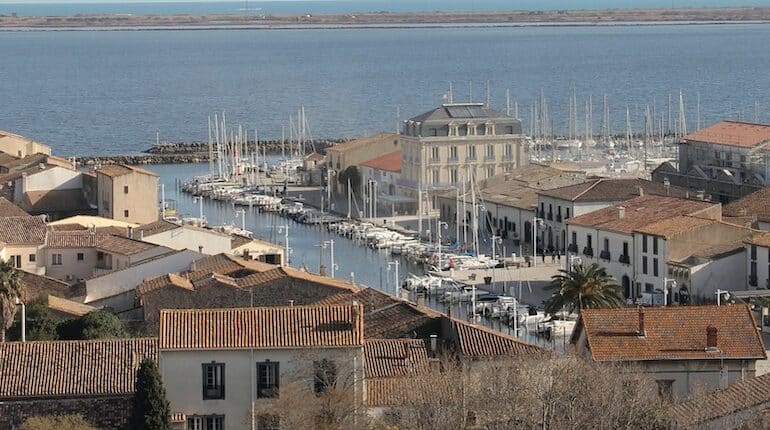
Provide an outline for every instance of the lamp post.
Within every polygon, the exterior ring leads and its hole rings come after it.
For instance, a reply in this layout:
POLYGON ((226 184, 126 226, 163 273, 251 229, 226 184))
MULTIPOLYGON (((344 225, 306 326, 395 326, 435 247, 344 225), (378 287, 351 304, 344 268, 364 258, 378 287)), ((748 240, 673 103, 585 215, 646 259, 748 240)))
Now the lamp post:
POLYGON ((284 250, 285 254, 282 262, 284 266, 288 266, 288 262, 289 256, 291 252, 291 248, 289 246, 289 240, 288 229, 289 231, 288 221, 286 221, 285 225, 278 228, 278 234, 284 233, 284 250))
POLYGON ((437 233, 438 255, 438 267, 440 268, 442 267, 441 260, 441 245, 442 247, 441 239, 442 241, 441 233, 442 229, 447 229, 448 227, 448 223, 441 221, 437 221, 437 233))
POLYGON ((671 283, 671 289, 675 288, 677 284, 675 279, 664 278, 663 287, 664 298, 663 303, 663 307, 668 306, 668 284, 671 283))
POLYGON ((204 197, 202 196, 193 197, 195 202, 196 200, 199 204, 199 221, 201 224, 201 226, 203 226, 204 220, 203 203, 204 197))
POLYGON ((395 268, 395 285, 394 290, 396 298, 398 296, 399 278, 399 264, 400 264, 398 260, 396 260, 392 262, 388 262, 388 266, 387 270, 390 271, 392 266, 396 267, 395 268))
POLYGON ((492 253, 492 258, 495 259, 497 255, 496 252, 496 244, 502 244, 502 238, 499 236, 494 235, 491 237, 492 253))
POLYGON ((533 256, 533 267, 536 266, 537 254, 537 249, 536 234, 539 223, 545 222, 544 221, 544 220, 535 216, 533 220, 532 233, 533 256))
POLYGON ((21 341, 26 343, 26 310, 25 303, 17 296, 15 299, 15 303, 17 306, 21 306, 21 316, 20 320, 21 324, 21 341))
POLYGON ((582 258, 578 256, 574 255, 569 255, 568 260, 568 266, 566 270, 571 271, 575 264, 582 264, 582 258))
POLYGON ((336 265, 334 261, 334 240, 323 241, 323 247, 325 248, 328 246, 330 249, 330 264, 331 278, 334 278, 335 276, 336 265))
POLYGON ((331 178, 336 175, 336 171, 330 168, 327 172, 327 199, 329 210, 330 214, 333 208, 332 205, 331 197, 332 191, 331 192, 332 183, 331 178))

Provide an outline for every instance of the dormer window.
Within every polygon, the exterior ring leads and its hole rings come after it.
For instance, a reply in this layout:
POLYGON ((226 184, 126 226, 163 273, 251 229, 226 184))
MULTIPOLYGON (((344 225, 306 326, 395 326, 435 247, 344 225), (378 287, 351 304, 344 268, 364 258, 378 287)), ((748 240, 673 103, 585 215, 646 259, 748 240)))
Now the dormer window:
POLYGON ((486 122, 488 123, 485 123, 485 135, 495 135, 495 124, 490 122, 486 122))
POLYGON ((449 136, 458 136, 459 134, 459 126, 455 123, 450 123, 448 126, 448 132, 449 136))
POLYGON ((466 135, 469 136, 473 136, 477 135, 476 124, 474 123, 469 122, 467 125, 467 131, 466 135))

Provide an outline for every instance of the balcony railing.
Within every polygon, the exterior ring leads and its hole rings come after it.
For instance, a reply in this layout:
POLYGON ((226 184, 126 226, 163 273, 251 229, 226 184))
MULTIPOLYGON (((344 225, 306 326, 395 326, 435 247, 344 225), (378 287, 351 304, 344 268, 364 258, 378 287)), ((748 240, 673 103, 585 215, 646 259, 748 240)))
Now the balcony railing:
POLYGON ((604 260, 610 261, 611 259, 611 255, 609 251, 604 250, 600 252, 600 256, 599 257, 604 260))
POLYGON ((577 244, 573 243, 569 245, 568 244, 567 251, 572 253, 576 253, 578 252, 578 248, 577 244))
POLYGON ((619 262, 625 264, 630 264, 630 256, 625 254, 621 254, 619 258, 619 262))
POLYGON ((547 214, 546 219, 550 221, 553 220, 553 214, 554 213, 550 212, 548 213, 547 214))
POLYGON ((591 257, 594 255, 593 248, 588 247, 584 247, 583 252, 584 255, 591 257))
POLYGON ((556 220, 557 222, 561 222, 562 220, 562 216, 561 214, 557 214, 556 216, 556 220))

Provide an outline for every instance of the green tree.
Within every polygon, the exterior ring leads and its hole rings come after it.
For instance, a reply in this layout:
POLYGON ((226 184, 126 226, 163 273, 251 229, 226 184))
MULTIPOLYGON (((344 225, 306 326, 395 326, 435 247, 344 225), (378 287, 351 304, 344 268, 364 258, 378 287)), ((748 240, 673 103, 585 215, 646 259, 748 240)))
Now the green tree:
POLYGON ((345 186, 347 186, 349 179, 350 181, 350 185, 354 192, 359 192, 361 188, 361 181, 362 181, 360 172, 357 166, 349 166, 337 175, 339 182, 345 186))
POLYGON ((5 335, 7 330, 13 324, 17 308, 16 300, 22 296, 23 292, 23 287, 18 273, 9 261, 0 261, 0 342, 5 342, 5 335))
POLYGON ((66 320, 60 323, 57 328, 58 337, 63 340, 79 340, 102 339, 119 338, 126 337, 126 331, 120 319, 113 313, 103 310, 96 310, 76 319, 66 320))
POLYGON ((572 312, 590 308, 601 308, 620 307, 624 305, 624 301, 620 287, 611 276, 607 274, 605 269, 594 263, 590 266, 576 265, 570 271, 560 270, 558 274, 553 276, 550 285, 545 289, 554 291, 551 297, 545 302, 545 311, 550 314, 555 314, 563 309, 572 312))
MULTIPOLYGON (((57 326, 60 322, 60 318, 53 316, 48 308, 46 297, 39 297, 27 303, 26 304, 26 339, 29 341, 45 341, 58 339, 57 330, 57 326)), ((16 319, 8 332, 8 340, 16 341, 20 340, 21 326, 19 319, 16 319)))
POLYGON ((61 415, 59 416, 52 416, 32 417, 27 419, 19 428, 19 430, 48 430, 53 429, 82 430, 98 430, 90 424, 80 415, 61 415))
POLYGON ((131 421, 131 428, 137 430, 171 430, 170 413, 170 404, 166 397, 166 392, 156 364, 151 358, 145 358, 141 363, 137 375, 135 386, 135 391, 131 421))

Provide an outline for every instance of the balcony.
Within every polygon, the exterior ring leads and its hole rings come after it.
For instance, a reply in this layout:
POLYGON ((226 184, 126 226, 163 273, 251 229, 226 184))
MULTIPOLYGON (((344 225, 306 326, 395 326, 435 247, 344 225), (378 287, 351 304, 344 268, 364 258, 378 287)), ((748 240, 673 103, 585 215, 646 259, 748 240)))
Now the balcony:
POLYGON ((630 264, 630 256, 625 254, 621 254, 619 258, 619 262, 623 264, 630 264))
POLYGON ((554 213, 551 212, 547 213, 546 219, 550 221, 554 220, 553 219, 553 214, 554 213))
POLYGON ((562 220, 562 216, 561 214, 557 214, 556 216, 556 220, 557 222, 561 222, 562 220))
POLYGON ((600 256, 599 257, 604 260, 609 261, 611 260, 611 255, 609 251, 604 250, 600 252, 600 256))
POLYGON ((753 287, 756 287, 758 283, 757 276, 749 276, 749 285, 753 287))
POLYGON ((594 254, 593 249, 593 248, 588 247, 584 247, 583 252, 583 254, 589 257, 593 257, 594 254))
POLYGON ((578 251, 578 247, 576 243, 571 243, 573 244, 568 245, 567 250, 568 252, 575 253, 575 255, 578 251))

